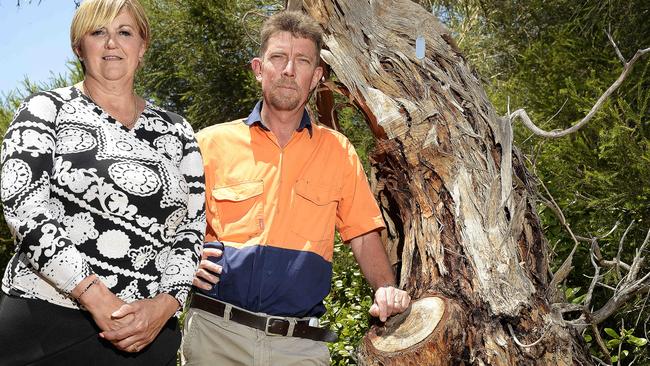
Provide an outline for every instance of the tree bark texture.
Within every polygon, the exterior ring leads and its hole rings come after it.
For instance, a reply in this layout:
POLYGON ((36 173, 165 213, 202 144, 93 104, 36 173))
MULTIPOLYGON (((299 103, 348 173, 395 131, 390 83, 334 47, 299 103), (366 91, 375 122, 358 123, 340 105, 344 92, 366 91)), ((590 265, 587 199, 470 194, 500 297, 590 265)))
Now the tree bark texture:
POLYGON ((371 179, 388 227, 387 251, 394 254, 399 284, 417 301, 427 301, 425 307, 415 303, 411 311, 369 331, 360 344, 359 363, 366 365, 567 365, 592 363, 584 343, 574 329, 567 326, 552 305, 557 292, 551 288, 547 246, 532 199, 532 184, 521 158, 512 144, 512 129, 508 120, 497 115, 476 75, 463 57, 446 28, 432 14, 408 0, 302 0, 303 10, 319 22, 325 31, 325 47, 321 56, 336 76, 340 88, 330 81, 330 87, 344 92, 364 114, 378 144, 372 155, 373 170, 371 179), (418 36, 425 42, 425 58, 417 59, 415 50, 418 36))

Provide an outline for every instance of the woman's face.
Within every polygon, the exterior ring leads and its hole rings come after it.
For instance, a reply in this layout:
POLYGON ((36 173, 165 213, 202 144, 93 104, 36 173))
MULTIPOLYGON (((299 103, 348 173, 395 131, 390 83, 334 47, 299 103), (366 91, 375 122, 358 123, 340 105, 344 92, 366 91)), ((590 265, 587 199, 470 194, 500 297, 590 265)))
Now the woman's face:
POLYGON ((146 49, 146 45, 139 33, 135 22, 129 11, 122 10, 114 20, 108 26, 91 31, 83 37, 77 52, 83 60, 87 75, 99 80, 109 81, 132 80, 146 49))

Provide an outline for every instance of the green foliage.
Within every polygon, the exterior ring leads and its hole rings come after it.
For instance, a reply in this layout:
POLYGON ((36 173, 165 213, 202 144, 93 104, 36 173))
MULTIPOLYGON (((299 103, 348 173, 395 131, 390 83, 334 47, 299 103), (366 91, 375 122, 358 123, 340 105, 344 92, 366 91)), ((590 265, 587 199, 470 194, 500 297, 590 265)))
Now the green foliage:
MULTIPOLYGON (((650 2, 643 0, 582 1, 556 0, 419 0, 423 6, 434 11, 448 25, 467 58, 483 78, 488 94, 502 116, 510 109, 525 108, 533 120, 544 129, 566 128, 580 120, 620 73, 621 65, 604 31, 609 31, 627 58, 638 48, 649 47, 650 31, 650 2)), ((599 242, 604 258, 615 256, 622 233, 631 221, 636 222, 626 241, 621 259, 629 264, 650 225, 650 125, 650 57, 645 57, 637 65, 626 81, 588 125, 576 134, 557 140, 538 139, 517 124, 515 144, 529 157, 533 169, 561 208, 575 233, 585 236, 603 235, 618 221, 622 224, 609 236, 599 242)), ((153 40, 138 78, 138 92, 160 105, 185 115, 196 129, 245 116, 259 95, 257 84, 249 71, 249 61, 256 53, 257 30, 262 19, 282 2, 269 0, 177 1, 145 0, 153 31, 153 40)), ((333 365, 354 365, 353 351, 368 325, 372 292, 365 283, 349 249, 338 240, 335 246, 333 284, 323 322, 339 332, 342 340, 330 346, 333 365)), ((643 298, 636 298, 606 323, 602 334, 615 362, 645 364, 650 363, 643 322, 650 314, 643 298), (621 324, 634 324, 634 329, 627 330, 621 324)), ((582 305, 592 274, 588 245, 578 248, 573 262, 575 269, 562 287, 566 301, 582 305)), ((340 111, 341 130, 353 143, 368 172, 369 166, 367 155, 374 143, 359 114, 350 108, 340 111)), ((553 250, 552 269, 556 270, 573 246, 573 241, 552 212, 540 205, 540 215, 553 250)), ((5 130, 18 103, 33 91, 51 88, 59 83, 53 80, 40 86, 27 81, 20 90, 5 96, 0 104, 0 132, 5 130)), ((605 286, 615 286, 621 276, 616 270, 602 272, 602 284, 594 292, 591 306, 598 309, 613 293, 605 286)), ((3 225, 0 234, 0 267, 11 249, 9 235, 3 225)), ((595 356, 604 356, 588 331, 584 336, 595 356)), ((77 67, 72 80, 81 79, 77 67)), ((647 265, 641 269, 645 274, 650 270, 647 265)))
POLYGON ((348 245, 343 244, 337 234, 334 253, 332 289, 325 301, 327 312, 321 319, 322 325, 336 331, 339 335, 339 342, 328 344, 331 356, 331 364, 339 366, 356 364, 354 356, 354 351, 360 339, 368 328, 369 316, 368 311, 373 302, 372 298, 373 294, 372 290, 365 281, 355 260, 352 252, 348 245))
MULTIPOLYGON (((504 116, 509 111, 524 107, 537 125, 546 130, 563 129, 575 124, 587 114, 596 101, 621 73, 622 66, 605 32, 610 32, 625 57, 630 58, 637 49, 648 47, 650 3, 642 0, 622 1, 608 1, 588 0, 577 3, 566 0, 505 1, 501 0, 465 0, 457 2, 442 1, 420 1, 432 5, 454 32, 459 44, 470 61, 484 77, 484 84, 499 113, 504 116)), ((530 160, 530 168, 535 171, 563 212, 574 233, 587 237, 603 235, 619 221, 619 228, 599 242, 603 257, 609 259, 616 256, 620 239, 628 224, 635 223, 626 240, 621 255, 623 261, 630 264, 650 225, 650 166, 648 162, 650 158, 650 57, 640 60, 621 88, 608 100, 587 126, 573 135, 553 140, 538 138, 517 123, 515 130, 515 144, 522 149, 530 160)), ((540 205, 540 212, 546 236, 552 245, 552 269, 556 271, 573 247, 573 240, 553 212, 540 205)), ((586 296, 579 291, 589 287, 593 270, 589 256, 589 244, 579 247, 573 261, 575 267, 564 285, 566 300, 576 304, 582 304, 586 296)), ((629 303, 605 325, 612 329, 621 328, 620 323, 637 324, 650 316, 641 297, 629 303)), ((597 310, 611 295, 621 277, 615 269, 603 269, 603 286, 596 286, 590 306, 597 310)), ((642 347, 635 363, 650 363, 646 347, 642 347)), ((603 356, 596 344, 591 342, 593 354, 603 356)), ((650 271, 647 263, 641 273, 650 271)))
POLYGON ((278 1, 262 0, 242 0, 204 1, 199 0, 175 1, 162 1, 144 0, 152 26, 153 41, 147 52, 144 67, 139 74, 138 82, 144 94, 162 106, 184 115, 196 129, 246 116, 254 105, 259 95, 257 83, 250 71, 249 61, 256 55, 258 30, 261 22, 270 11, 277 7, 278 1))
POLYGON ((612 363, 625 360, 630 354, 638 356, 642 352, 642 348, 646 346, 649 341, 645 338, 641 338, 634 336, 634 329, 625 329, 623 326, 619 332, 611 328, 605 328, 604 331, 609 338, 605 343, 608 350, 612 355, 610 359, 612 363))

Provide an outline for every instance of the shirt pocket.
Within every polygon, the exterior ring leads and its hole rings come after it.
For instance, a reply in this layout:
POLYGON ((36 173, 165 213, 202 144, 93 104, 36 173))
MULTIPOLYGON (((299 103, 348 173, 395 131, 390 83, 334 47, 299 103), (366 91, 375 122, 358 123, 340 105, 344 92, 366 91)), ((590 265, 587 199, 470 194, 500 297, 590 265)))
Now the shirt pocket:
POLYGON ((333 241, 336 218, 336 213, 340 196, 341 188, 312 181, 306 179, 302 179, 297 181, 294 187, 294 194, 291 214, 294 218, 292 225, 292 231, 303 239, 313 242, 333 241))
POLYGON ((258 180, 254 181, 247 181, 225 186, 215 187, 212 191, 212 198, 215 203, 219 226, 216 230, 220 240, 224 241, 245 242, 263 231, 264 227, 263 208, 263 181, 258 180))

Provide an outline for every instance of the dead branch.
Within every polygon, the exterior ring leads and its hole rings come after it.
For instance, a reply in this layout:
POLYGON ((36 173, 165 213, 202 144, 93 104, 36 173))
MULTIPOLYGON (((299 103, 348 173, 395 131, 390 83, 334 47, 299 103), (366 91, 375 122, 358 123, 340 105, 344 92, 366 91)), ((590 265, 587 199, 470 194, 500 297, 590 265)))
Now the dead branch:
MULTIPOLYGON (((620 259, 623 248, 624 242, 630 229, 631 229, 634 223, 634 221, 632 221, 627 228, 621 238, 619 242, 619 246, 615 262, 616 262, 616 269, 617 273, 621 278, 620 267, 621 261, 620 259)), ((627 265, 626 271, 628 271, 629 273, 630 267, 627 265)))
POLYGON ((606 355, 607 359, 611 359, 611 356, 607 347, 605 343, 600 334, 600 330, 598 329, 597 325, 593 324, 591 324, 593 334, 596 341, 604 355, 606 355))
POLYGON ((544 327, 544 329, 541 336, 535 341, 534 342, 529 344, 525 344, 520 341, 515 334, 511 324, 507 324, 510 334, 514 341, 517 345, 523 348, 529 348, 533 347, 539 343, 544 337, 548 329, 548 325, 544 327))
MULTIPOLYGON (((645 49, 639 49, 631 59, 626 62, 623 58, 623 70, 618 78, 601 96, 594 105, 586 116, 579 122, 575 125, 567 129, 559 131, 555 130, 551 131, 545 131, 535 125, 531 120, 527 113, 524 109, 518 109, 508 116, 512 123, 518 116, 521 119, 523 124, 535 134, 542 137, 551 138, 558 138, 576 132, 589 122, 610 96, 615 91, 620 87, 629 74, 638 59, 650 51, 650 47, 645 49)), ((615 47, 619 55, 618 47, 615 47)))
POLYGON ((610 42, 614 48, 617 55, 617 56, 624 66, 626 64, 626 60, 625 59, 610 33, 607 30, 606 34, 610 42))
MULTIPOLYGON (((629 270, 614 289, 614 293, 610 299, 598 310, 590 314, 586 314, 571 323, 579 329, 584 329, 585 323, 585 318, 588 318, 591 324, 600 324, 614 313, 631 299, 640 294, 650 292, 650 272, 645 274, 639 278, 639 273, 646 258, 642 254, 650 241, 650 229, 647 234, 641 246, 636 250, 636 254, 629 270)), ((596 281, 596 275, 593 280, 596 281)))
POLYGON ((590 249, 590 258, 592 265, 594 268, 594 275, 584 300, 584 305, 585 309, 588 309, 591 303, 592 295, 593 297, 593 292, 600 277, 600 270, 601 268, 596 261, 596 257, 595 253, 597 245, 597 242, 594 240, 590 249))

